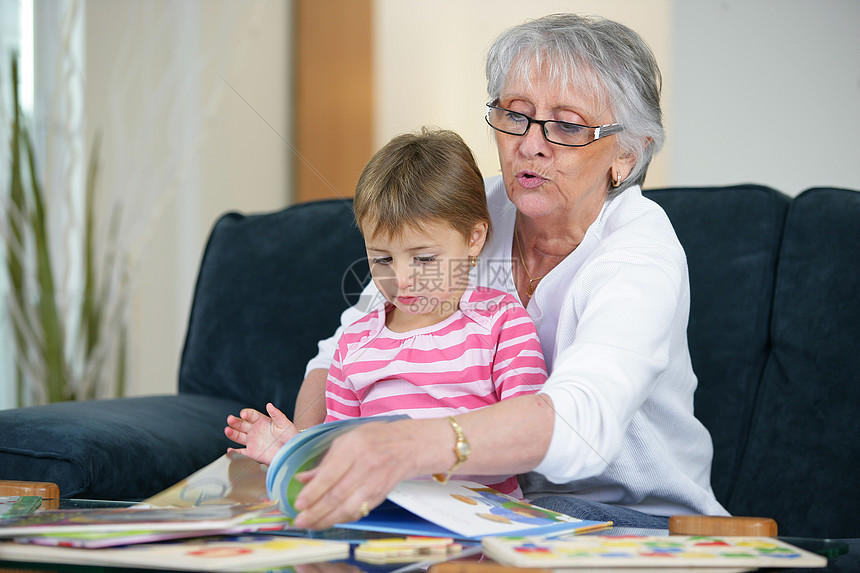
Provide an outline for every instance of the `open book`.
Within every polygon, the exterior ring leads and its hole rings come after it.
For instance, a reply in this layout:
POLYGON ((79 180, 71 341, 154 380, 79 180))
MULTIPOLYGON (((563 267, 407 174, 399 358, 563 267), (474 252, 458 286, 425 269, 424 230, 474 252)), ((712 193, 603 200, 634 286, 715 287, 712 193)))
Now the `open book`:
MULTIPOLYGON (((608 527, 613 523, 582 520, 535 506, 474 482, 454 479, 443 485, 427 478, 402 481, 389 494, 388 501, 375 509, 366 517, 357 521, 338 525, 342 528, 384 532, 401 535, 417 535, 451 537, 459 539, 475 540, 491 535, 534 535, 565 531, 585 532, 608 527)), ((277 502, 284 515, 295 516, 294 502, 303 484, 294 478, 296 474, 314 468, 336 437, 362 423, 378 421, 389 422, 405 416, 384 416, 372 418, 361 418, 332 422, 319 425, 302 432, 279 450, 268 469, 266 483, 269 498, 277 502)))
POLYGON ((483 485, 465 480, 449 480, 446 484, 417 479, 400 482, 388 496, 388 501, 376 508, 366 517, 357 521, 338 525, 344 528, 386 532, 395 534, 451 537, 459 539, 476 540, 489 536, 543 535, 564 532, 585 533, 610 527, 613 523, 583 520, 545 509, 511 497, 483 485))
POLYGON ((317 465, 337 437, 359 425, 371 422, 388 422, 409 418, 403 415, 348 419, 320 424, 304 430, 294 437, 278 451, 268 469, 266 476, 266 488, 269 498, 278 502, 279 509, 288 517, 295 517, 298 513, 294 508, 295 500, 303 484, 294 478, 296 474, 309 470, 317 465))

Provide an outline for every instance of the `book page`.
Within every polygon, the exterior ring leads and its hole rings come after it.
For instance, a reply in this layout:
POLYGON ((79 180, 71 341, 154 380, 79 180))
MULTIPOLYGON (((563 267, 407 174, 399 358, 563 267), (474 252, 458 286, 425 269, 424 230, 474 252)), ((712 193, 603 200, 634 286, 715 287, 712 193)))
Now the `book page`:
POLYGON ((202 505, 227 504, 233 503, 240 504, 259 503, 268 501, 265 482, 267 467, 241 454, 235 453, 227 453, 176 484, 141 503, 153 507, 186 507, 202 505))
MULTIPOLYGON (((493 489, 474 482, 463 480, 450 480, 444 485, 431 480, 416 480, 400 482, 389 495, 388 499, 417 517, 413 521, 429 521, 455 534, 457 538, 475 539, 490 535, 508 535, 543 534, 558 531, 591 531, 611 526, 611 522, 599 522, 582 520, 539 507, 500 493, 493 489)), ((370 528, 374 518, 374 511, 369 516, 349 526, 370 528)))

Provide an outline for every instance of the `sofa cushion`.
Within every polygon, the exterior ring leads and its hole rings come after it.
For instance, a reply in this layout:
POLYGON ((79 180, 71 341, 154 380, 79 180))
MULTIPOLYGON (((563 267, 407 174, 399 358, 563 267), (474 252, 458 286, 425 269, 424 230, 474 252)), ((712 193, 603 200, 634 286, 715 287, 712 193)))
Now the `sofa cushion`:
POLYGON ((363 240, 353 220, 351 201, 330 200, 298 205, 273 213, 246 216, 233 213, 220 218, 212 231, 200 268, 180 370, 179 391, 226 397, 261 410, 269 400, 290 415, 303 377, 306 362, 317 353, 317 341, 332 335, 339 324, 340 313, 352 303, 349 295, 357 295, 369 276, 363 240))
POLYGON ((695 398, 695 413, 711 433, 715 448, 711 480, 716 497, 725 505, 731 501, 735 476, 733 470, 742 452, 748 433, 748 424, 759 379, 764 367, 768 350, 768 328, 779 240, 789 198, 772 189, 755 184, 728 187, 655 189, 645 193, 666 211, 687 254, 691 287, 691 306, 688 334, 692 363, 699 382, 695 398))
POLYGON ((236 402, 215 397, 187 394, 176 396, 155 396, 93 401, 67 402, 3 411, 2 416, 2 440, 0 444, 0 479, 53 482, 59 486, 61 496, 98 499, 135 500, 146 498, 174 484, 224 453, 230 442, 222 433, 227 413, 236 411, 239 406, 236 402))
POLYGON ((772 352, 765 371, 752 423, 750 440, 738 474, 735 495, 728 509, 734 512, 767 516, 775 518, 783 535, 845 537, 860 537, 860 497, 848 484, 856 484, 860 470, 860 452, 856 446, 860 430, 860 314, 860 192, 838 189, 819 188, 808 190, 794 199, 788 212, 777 275, 772 326, 772 352))

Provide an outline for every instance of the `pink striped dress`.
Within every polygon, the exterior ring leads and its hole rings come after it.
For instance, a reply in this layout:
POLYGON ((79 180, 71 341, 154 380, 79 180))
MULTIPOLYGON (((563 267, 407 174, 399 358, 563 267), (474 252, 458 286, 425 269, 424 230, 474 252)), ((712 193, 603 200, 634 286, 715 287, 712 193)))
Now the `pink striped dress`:
MULTIPOLYGON (((402 333, 390 331, 385 325, 385 315, 391 304, 381 305, 346 328, 341 335, 328 375, 326 386, 327 421, 388 414, 406 414, 413 418, 426 418, 451 416, 483 407, 511 397, 535 393, 540 389, 547 377, 541 346, 531 317, 515 298, 503 291, 470 285, 461 297, 459 311, 433 326, 402 333)), ((502 492, 522 497, 515 476, 460 476, 488 485, 502 492)))

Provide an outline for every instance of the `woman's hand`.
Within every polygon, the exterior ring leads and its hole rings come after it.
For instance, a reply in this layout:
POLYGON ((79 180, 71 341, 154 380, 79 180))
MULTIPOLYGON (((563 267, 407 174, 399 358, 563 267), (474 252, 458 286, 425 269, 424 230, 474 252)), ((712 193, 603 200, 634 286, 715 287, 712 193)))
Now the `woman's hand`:
MULTIPOLYGON (((381 503, 398 482, 418 476, 447 471, 455 462, 455 434, 446 418, 427 418, 363 424, 337 438, 318 466, 312 470, 295 475, 305 485, 293 505, 299 512, 294 523, 298 528, 321 529, 360 518, 364 509, 369 510, 381 503)), ((471 447, 471 454, 457 472, 468 475, 491 475, 524 473, 536 467, 544 457, 551 441, 555 417, 552 400, 541 393, 507 399, 485 408, 456 416, 471 447)))
POLYGON ((268 466, 280 448, 299 432, 292 422, 278 409, 269 402, 266 406, 269 417, 254 409, 248 408, 242 410, 239 417, 229 415, 227 419, 227 426, 224 430, 227 437, 237 443, 245 446, 245 448, 229 448, 227 452, 238 452, 268 466))
POLYGON ((379 505, 398 482, 422 473, 419 469, 422 447, 422 435, 427 425, 417 420, 405 420, 396 422, 364 424, 337 438, 319 465, 314 469, 295 476, 306 485, 296 499, 295 506, 299 512, 294 524, 299 528, 324 529, 339 523, 354 521, 363 516, 362 512, 379 505))

